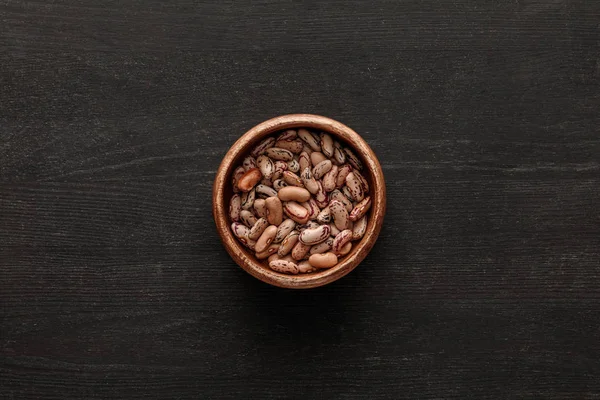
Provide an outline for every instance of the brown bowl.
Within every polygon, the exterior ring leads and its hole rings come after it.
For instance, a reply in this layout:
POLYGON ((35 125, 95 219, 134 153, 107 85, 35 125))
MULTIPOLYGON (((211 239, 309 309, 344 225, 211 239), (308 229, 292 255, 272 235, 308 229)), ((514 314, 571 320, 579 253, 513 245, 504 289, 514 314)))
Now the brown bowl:
POLYGON ((319 287, 332 282, 351 272, 367 255, 375 243, 381 229, 386 207, 386 188, 381 167, 374 153, 365 141, 353 130, 337 121, 322 116, 306 114, 291 114, 274 118, 261 123, 251 129, 235 142, 225 156, 216 174, 213 189, 213 213, 218 232, 227 251, 237 264, 253 276, 265 282, 276 286, 295 289, 319 287), (307 274, 289 275, 276 272, 270 269, 267 264, 256 259, 254 255, 236 239, 231 230, 229 216, 229 201, 233 194, 231 180, 233 171, 258 143, 262 139, 279 131, 303 127, 328 132, 337 140, 353 149, 364 165, 363 174, 369 183, 372 203, 365 235, 337 265, 331 268, 307 274))

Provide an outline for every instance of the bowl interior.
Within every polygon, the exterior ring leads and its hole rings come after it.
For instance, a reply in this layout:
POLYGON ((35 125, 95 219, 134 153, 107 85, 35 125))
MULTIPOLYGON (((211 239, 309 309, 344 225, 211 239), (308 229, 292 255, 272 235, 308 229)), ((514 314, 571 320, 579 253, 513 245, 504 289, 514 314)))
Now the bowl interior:
POLYGON ((240 138, 229 150, 218 171, 213 194, 213 210, 218 231, 228 252, 241 267, 256 277, 268 283, 278 286, 294 288, 306 288, 320 286, 340 278, 352 270, 366 255, 374 244, 380 230, 385 208, 385 186, 379 163, 372 151, 360 136, 349 128, 336 121, 323 117, 304 114, 298 114, 276 118, 257 125, 240 138), (231 230, 228 213, 230 200, 233 195, 233 189, 231 185, 233 171, 262 139, 282 130, 303 127, 329 133, 334 139, 353 150, 364 166, 361 173, 369 183, 372 206, 368 214, 368 223, 364 237, 359 241, 355 242, 351 251, 335 267, 305 274, 289 275, 276 272, 269 268, 266 260, 258 260, 251 251, 237 241, 231 230))

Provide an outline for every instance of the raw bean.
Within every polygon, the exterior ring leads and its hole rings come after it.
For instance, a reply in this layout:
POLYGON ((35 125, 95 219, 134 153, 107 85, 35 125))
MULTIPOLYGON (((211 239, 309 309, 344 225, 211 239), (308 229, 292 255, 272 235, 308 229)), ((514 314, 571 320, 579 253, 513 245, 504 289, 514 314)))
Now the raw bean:
POLYGON ((344 245, 352 240, 352 230, 348 229, 346 229, 342 231, 335 237, 332 247, 332 251, 338 255, 340 251, 344 245))
POLYGON ((278 226, 282 222, 283 216, 282 204, 279 198, 275 196, 266 198, 265 203, 267 210, 267 218, 270 224, 278 226))
POLYGON ((274 165, 271 159, 265 155, 260 155, 257 159, 257 164, 260 171, 265 178, 270 179, 271 179, 272 176, 274 172, 274 165))
POLYGON ((248 238, 252 240, 258 240, 258 239, 269 225, 268 219, 261 217, 255 223, 250 229, 248 234, 248 238))
POLYGON ((362 201, 364 197, 364 193, 361 185, 359 181, 355 176, 353 172, 350 172, 346 178, 346 184, 349 189, 353 199, 356 201, 362 201))
POLYGON ((330 193, 330 200, 337 200, 341 202, 345 207, 348 212, 349 212, 353 209, 353 205, 351 201, 343 193, 336 189, 330 193))
POLYGON ((337 163, 339 165, 343 165, 346 161, 346 157, 345 152, 344 152, 340 143, 336 141, 335 143, 334 141, 334 159, 337 163))
POLYGON ((285 213, 292 219, 296 222, 302 224, 308 222, 309 214, 308 210, 296 202, 292 201, 284 202, 283 208, 285 213))
POLYGON ((313 151, 307 144, 303 142, 303 147, 302 152, 306 152, 309 156, 313 151))
POLYGON ((278 256, 282 257, 286 256, 292 249, 296 244, 298 241, 299 233, 297 230, 293 230, 295 231, 290 232, 283 240, 280 245, 278 252, 278 256))
POLYGON ((352 168, 349 164, 345 164, 341 166, 340 165, 338 175, 336 179, 336 189, 340 189, 345 185, 346 181, 345 181, 347 176, 351 171, 352 173, 352 168))
POLYGON ((240 218, 242 223, 243 223, 250 228, 258 221, 251 211, 246 210, 242 210, 240 213, 240 218))
POLYGON ((244 239, 242 238, 238 238, 241 243, 249 249, 254 251, 256 243, 256 241, 248 238, 244 239))
POLYGON ((348 214, 347 210, 342 203, 337 200, 332 200, 329 205, 329 206, 336 228, 341 231, 347 229, 348 225, 348 214))
POLYGON ((245 171, 246 171, 253 168, 257 168, 257 165, 255 157, 249 156, 244 159, 242 164, 245 171))
POLYGON ((257 259, 261 260, 267 258, 272 255, 276 254, 277 251, 280 246, 276 244, 271 244, 267 249, 261 252, 256 252, 255 255, 257 259))
POLYGON ((325 269, 330 268, 336 265, 338 261, 337 257, 334 253, 329 252, 322 254, 315 254, 311 255, 308 261, 313 267, 321 269, 325 269))
POLYGON ((307 168, 311 167, 311 163, 309 154, 306 152, 302 152, 299 157, 298 162, 299 160, 300 170, 302 171, 306 168, 307 168))
POLYGON ((328 193, 332 191, 336 188, 336 184, 338 173, 339 167, 335 165, 333 165, 329 171, 324 175, 323 180, 323 186, 324 190, 328 193))
POLYGON ((319 227, 321 225, 314 221, 309 221, 305 224, 303 224, 297 227, 301 231, 303 231, 307 229, 314 229, 319 227))
POLYGON ((297 154, 299 153, 303 150, 304 142, 300 140, 279 140, 275 143, 274 147, 281 148, 289 151, 292 153, 297 154))
POLYGON ((310 132, 306 129, 299 129, 298 132, 298 136, 314 151, 319 151, 321 150, 320 145, 320 140, 317 136, 317 135, 311 132, 310 132))
POLYGON ((371 197, 367 196, 353 208, 349 215, 349 219, 352 221, 356 221, 362 218, 370 208, 371 206, 371 197))
POLYGON ((232 184, 234 193, 236 193, 240 192, 240 188, 239 190, 238 185, 239 180, 244 174, 246 172, 242 165, 234 170, 234 172, 232 175, 232 184))
POLYGON ((266 218, 267 214, 266 204, 264 199, 256 199, 253 206, 255 211, 255 215, 259 218, 264 217, 262 218, 266 218))
POLYGON ((311 195, 309 191, 303 188, 294 186, 289 186, 281 189, 277 194, 281 201, 288 201, 305 202, 310 199, 311 195))
POLYGON ((288 184, 282 179, 278 179, 273 182, 273 188, 277 191, 281 190, 283 188, 288 186, 288 184))
POLYGON ((362 218, 355 222, 352 231, 352 240, 357 240, 361 239, 364 235, 365 234, 368 223, 368 219, 366 215, 362 217, 362 218))
POLYGON ((277 196, 277 191, 271 187, 263 184, 260 184, 256 186, 256 195, 260 197, 261 198, 265 198, 275 196, 277 196))
POLYGON ((338 230, 337 228, 333 222, 329 224, 331 232, 331 236, 333 237, 337 236, 340 232, 339 228, 338 230))
POLYGON ((254 157, 256 157, 263 154, 265 150, 271 147, 272 147, 275 142, 275 138, 271 137, 268 137, 262 141, 252 150, 251 155, 254 157))
POLYGON ((300 176, 304 186, 310 193, 315 194, 319 189, 319 185, 312 175, 312 173, 309 167, 306 167, 302 172, 300 176))
POLYGON ((282 161, 276 161, 272 164, 274 164, 274 170, 273 174, 271 178, 271 182, 282 177, 283 172, 287 170, 288 167, 286 162, 282 161))
POLYGON ((355 169, 362 170, 363 167, 361 162, 352 151, 348 148, 343 149, 346 154, 346 159, 347 157, 348 161, 355 169))
POLYGON ((332 164, 330 160, 324 160, 319 163, 314 167, 312 172, 315 179, 320 179, 328 172, 332 169, 332 164))
POLYGON ((365 194, 369 192, 369 186, 367 181, 363 176, 358 170, 354 170, 353 172, 355 177, 358 179, 365 194))
POLYGON ((301 232, 299 237, 299 241, 307 245, 314 245, 322 242, 326 240, 330 235, 330 227, 327 225, 321 225, 314 229, 307 229, 301 232))
POLYGON ((288 150, 281 148, 271 147, 265 151, 265 155, 274 160, 287 161, 291 161, 294 157, 292 153, 288 150))
POLYGON ((231 226, 232 231, 235 236, 240 239, 246 239, 248 238, 249 228, 241 223, 237 222, 233 222, 231 226))
POLYGON ((332 158, 334 154, 334 149, 333 140, 330 135, 327 134, 322 132, 321 134, 320 132, 320 143, 322 151, 325 156, 329 158, 332 158))
MULTIPOLYGON (((271 254, 267 259, 267 261, 269 264, 272 260, 273 261, 281 259, 278 254, 279 253, 273 253, 275 254, 271 254)), ((269 248, 272 246, 273 246, 272 244, 269 248)))
POLYGON ((281 260, 276 260, 269 263, 269 267, 273 270, 280 273, 293 274, 298 274, 298 268, 297 264, 294 263, 289 261, 281 260))
POLYGON ((309 252, 311 247, 310 245, 306 245, 299 241, 298 241, 293 248, 291 254, 293 259, 297 261, 299 261, 303 259, 307 256, 309 252))
POLYGON ((318 223, 323 224, 327 224, 331 221, 331 217, 330 208, 327 206, 320 211, 316 219, 318 223))
POLYGON ((288 185, 290 185, 300 187, 304 187, 304 186, 300 177, 293 172, 289 171, 285 171, 283 174, 283 178, 288 185))
POLYGON ((261 172, 258 168, 250 169, 240 176, 237 182, 237 186, 240 191, 245 192, 249 191, 261 180, 262 176, 261 172))
POLYGON ((296 130, 290 129, 291 130, 287 130, 282 133, 277 137, 277 141, 291 141, 296 139, 297 138, 297 134, 296 130))
POLYGON ((241 208, 245 210, 249 210, 252 207, 255 200, 255 189, 253 189, 248 192, 242 194, 241 199, 241 208))
POLYGON ((312 153, 311 152, 310 157, 311 163, 313 167, 317 166, 320 162, 327 160, 327 157, 322 153, 318 151, 316 151, 312 153))
POLYGON ((341 248, 339 252, 338 257, 347 255, 351 250, 352 248, 352 243, 350 242, 348 242, 341 248))
POLYGON ((312 198, 311 198, 306 202, 301 203, 302 206, 308 210, 309 214, 309 219, 312 220, 316 219, 319 213, 319 207, 316 201, 312 198))
POLYGON ((299 273, 306 273, 314 271, 314 269, 307 260, 306 261, 302 261, 297 264, 297 266, 299 273))
POLYGON ((294 160, 288 162, 287 165, 288 166, 288 170, 294 173, 295 173, 299 172, 300 168, 300 164, 299 164, 298 160, 294 159, 294 160))
POLYGON ((235 222, 238 222, 240 217, 241 207, 241 199, 239 195, 240 194, 234 194, 231 199, 230 201, 229 212, 230 219, 235 222))
POLYGON ((324 241, 316 245, 312 246, 310 250, 310 254, 318 254, 327 252, 331 250, 333 243, 334 239, 332 237, 328 237, 327 240, 324 241))
POLYGON ((255 251, 258 253, 262 252, 267 249, 268 246, 272 243, 274 238, 276 234, 277 228, 275 225, 271 225, 266 228, 262 234, 258 239, 255 246, 255 251))
POLYGON ((319 189, 315 195, 315 200, 317 204, 320 208, 323 208, 327 206, 329 202, 329 197, 327 193, 325 191, 321 182, 319 181, 318 180, 319 189))
POLYGON ((274 241, 274 243, 280 243, 289 233, 293 231, 296 225, 296 223, 291 219, 287 219, 284 221, 278 226, 276 234, 274 241))

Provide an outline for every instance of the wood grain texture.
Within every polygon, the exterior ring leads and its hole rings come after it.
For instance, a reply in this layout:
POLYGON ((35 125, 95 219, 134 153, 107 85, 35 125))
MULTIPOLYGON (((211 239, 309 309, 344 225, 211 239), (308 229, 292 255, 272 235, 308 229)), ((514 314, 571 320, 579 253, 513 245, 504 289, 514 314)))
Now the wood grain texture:
POLYGON ((9 399, 296 398, 398 399, 600 398, 600 135, 600 3, 581 0, 458 1, 196 2, 45 0, 0 2, 0 397, 9 399), (379 241, 360 267, 331 286, 297 293, 267 286, 241 271, 226 254, 216 233, 210 210, 212 181, 222 157, 243 131, 272 116, 300 112, 326 115, 349 125, 366 139, 382 163, 388 190, 388 211, 379 241))

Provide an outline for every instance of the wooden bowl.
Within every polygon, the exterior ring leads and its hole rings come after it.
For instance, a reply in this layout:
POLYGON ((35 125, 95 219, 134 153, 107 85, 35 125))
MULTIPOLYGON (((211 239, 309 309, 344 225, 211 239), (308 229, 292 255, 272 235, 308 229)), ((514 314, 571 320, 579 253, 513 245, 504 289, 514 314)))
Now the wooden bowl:
POLYGON ((322 116, 306 114, 293 114, 276 117, 261 123, 251 129, 235 142, 225 156, 216 174, 213 189, 213 213, 218 232, 227 251, 237 264, 253 276, 267 283, 281 287, 298 289, 318 287, 337 280, 352 271, 367 255, 375 243, 381 229, 386 208, 386 188, 381 167, 374 153, 365 141, 353 130, 337 121, 322 116), (364 164, 363 174, 369 183, 372 202, 367 228, 364 237, 354 245, 351 251, 335 267, 307 274, 289 275, 278 273, 269 268, 266 261, 258 261, 253 254, 235 238, 230 228, 229 211, 229 202, 233 194, 232 185, 232 174, 234 170, 258 143, 263 138, 283 130, 303 127, 327 132, 340 142, 352 148, 364 164))

